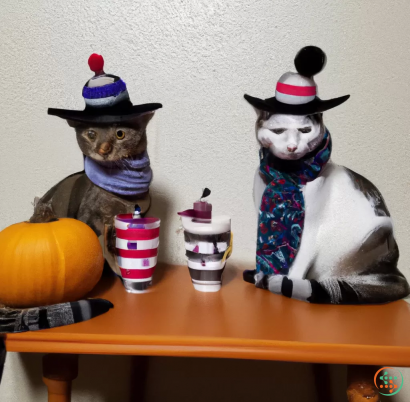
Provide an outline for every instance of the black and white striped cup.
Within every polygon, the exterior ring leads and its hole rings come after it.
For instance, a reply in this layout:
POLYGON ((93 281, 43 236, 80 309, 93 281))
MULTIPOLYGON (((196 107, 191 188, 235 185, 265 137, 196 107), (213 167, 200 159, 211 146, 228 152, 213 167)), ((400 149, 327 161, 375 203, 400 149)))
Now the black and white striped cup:
POLYGON ((222 275, 225 269, 226 261, 230 254, 231 249, 232 237, 231 232, 227 232, 218 234, 207 235, 195 234, 185 231, 185 242, 186 254, 188 261, 188 267, 193 285, 196 290, 204 292, 215 292, 221 290, 222 280, 222 275))

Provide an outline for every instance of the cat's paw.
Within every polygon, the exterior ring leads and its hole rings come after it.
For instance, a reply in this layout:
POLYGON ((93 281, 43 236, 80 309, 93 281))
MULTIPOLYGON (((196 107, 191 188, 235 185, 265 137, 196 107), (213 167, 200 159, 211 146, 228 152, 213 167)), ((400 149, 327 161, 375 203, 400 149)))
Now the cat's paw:
POLYGON ((257 288, 266 289, 273 293, 277 294, 281 294, 283 279, 286 277, 282 275, 265 275, 262 271, 258 272, 255 270, 248 270, 243 272, 243 276, 244 280, 250 283, 254 283, 257 288))
POLYGON ((269 275, 265 275, 262 271, 260 271, 254 275, 255 285, 258 288, 264 289, 268 289, 268 279, 269 275))
POLYGON ((113 225, 109 224, 105 224, 104 227, 104 244, 106 252, 108 252, 114 255, 115 255, 116 251, 116 245, 115 228, 113 225))
POLYGON ((262 272, 259 272, 259 273, 255 275, 255 285, 256 287, 268 290, 273 293, 277 294, 281 294, 282 284, 283 280, 285 276, 281 275, 266 275, 262 272))
POLYGON ((282 294, 282 284, 285 277, 286 276, 280 275, 266 275, 266 288, 264 289, 268 289, 271 292, 277 294, 282 294))
POLYGON ((253 284, 255 284, 255 278, 256 270, 247 270, 243 271, 243 280, 246 282, 253 284))

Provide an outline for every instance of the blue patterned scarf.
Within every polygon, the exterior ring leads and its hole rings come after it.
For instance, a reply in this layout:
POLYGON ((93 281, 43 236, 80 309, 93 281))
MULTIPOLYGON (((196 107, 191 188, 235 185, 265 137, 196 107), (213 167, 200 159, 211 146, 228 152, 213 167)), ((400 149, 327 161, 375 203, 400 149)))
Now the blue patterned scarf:
POLYGON ((152 171, 150 167, 150 160, 147 151, 133 158, 124 159, 114 162, 98 162, 85 156, 85 173, 92 182, 98 186, 112 193, 122 196, 138 196, 147 192, 152 179, 152 171))
POLYGON ((265 148, 260 149, 260 172, 266 179, 268 183, 263 194, 259 213, 256 264, 256 271, 268 274, 276 274, 287 275, 290 267, 295 258, 299 248, 304 225, 305 211, 303 188, 307 182, 312 181, 317 178, 323 168, 330 159, 331 151, 331 140, 330 133, 326 130, 323 140, 319 146, 300 160, 292 161, 286 161, 275 157, 265 148))

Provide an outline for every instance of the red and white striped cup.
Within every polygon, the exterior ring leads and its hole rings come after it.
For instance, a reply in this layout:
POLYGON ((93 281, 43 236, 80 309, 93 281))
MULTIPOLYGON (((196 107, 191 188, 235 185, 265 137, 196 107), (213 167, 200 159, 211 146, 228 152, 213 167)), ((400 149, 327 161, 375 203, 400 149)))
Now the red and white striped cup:
POLYGON ((152 283, 152 279, 157 262, 159 241, 160 219, 156 218, 133 218, 133 214, 123 214, 115 216, 117 263, 119 267, 125 288, 128 292, 135 293, 140 293, 146 290, 152 283))

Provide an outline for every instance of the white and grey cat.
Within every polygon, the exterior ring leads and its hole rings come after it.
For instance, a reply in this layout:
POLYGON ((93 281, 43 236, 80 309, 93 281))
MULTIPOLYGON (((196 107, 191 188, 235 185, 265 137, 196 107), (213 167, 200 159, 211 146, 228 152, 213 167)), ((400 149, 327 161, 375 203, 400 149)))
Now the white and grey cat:
MULTIPOLYGON (((307 183, 303 190, 305 202, 305 222, 299 250, 286 278, 292 282, 290 297, 312 302, 342 304, 353 303, 381 303, 401 299, 409 294, 409 286, 405 278, 397 268, 399 253, 393 230, 393 223, 382 196, 375 186, 368 180, 347 168, 329 161, 315 180, 307 183)), ((258 116, 256 131, 258 142, 280 160, 299 160, 320 145, 325 133, 322 115, 304 116, 273 114, 257 110, 258 116)), ((280 275, 265 276, 262 272, 249 271, 245 279, 278 294, 282 294, 282 284, 285 277, 280 275)), ((254 181, 254 203, 258 213, 261 203, 261 199, 267 184, 257 168, 254 181)))

